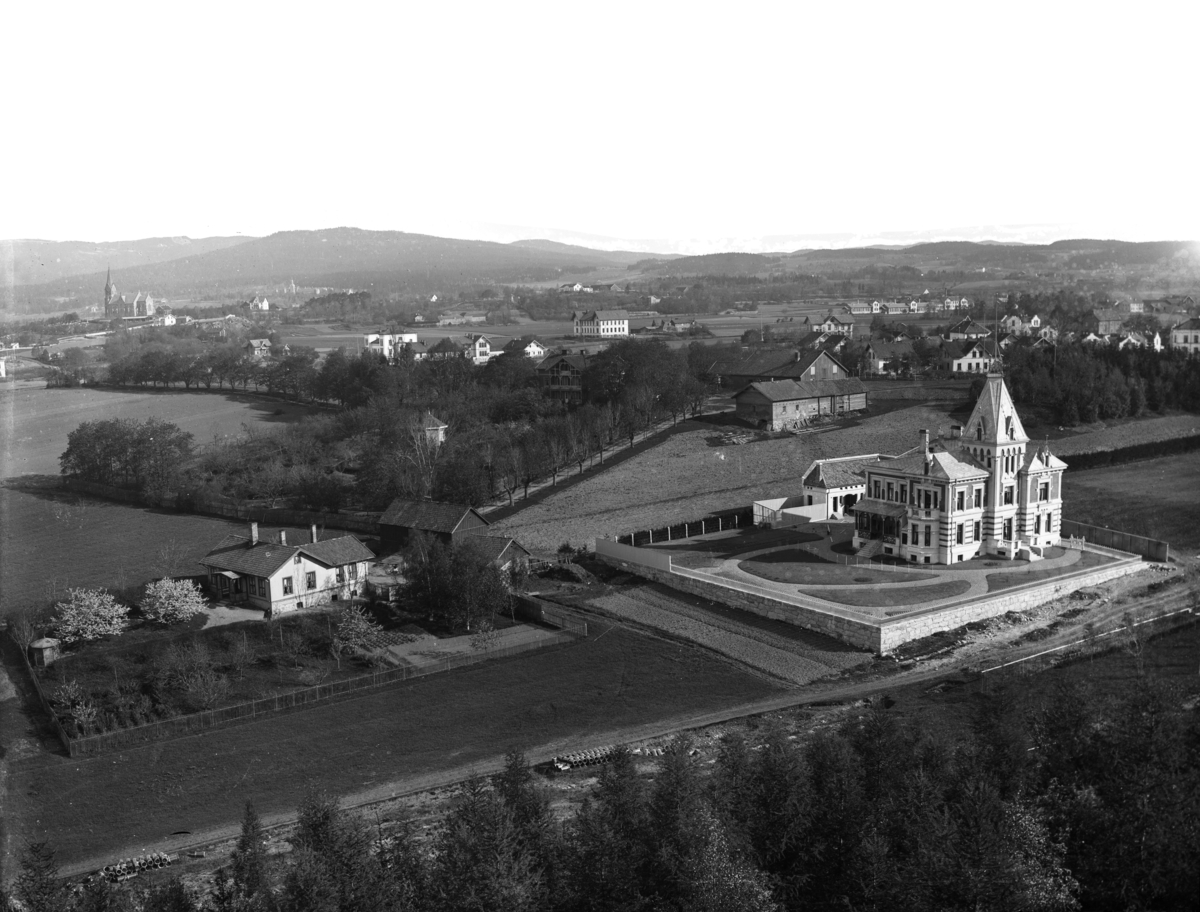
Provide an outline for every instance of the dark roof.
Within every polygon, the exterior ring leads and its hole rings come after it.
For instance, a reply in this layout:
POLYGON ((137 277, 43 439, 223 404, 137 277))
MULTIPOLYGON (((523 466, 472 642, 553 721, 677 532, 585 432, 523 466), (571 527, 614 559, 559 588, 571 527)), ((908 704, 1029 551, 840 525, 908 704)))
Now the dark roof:
POLYGON ((1191 318, 1173 327, 1174 330, 1180 330, 1189 331, 1200 330, 1200 318, 1191 318))
POLYGON ((538 363, 535 368, 536 371, 548 370, 556 365, 560 362, 564 362, 581 371, 585 369, 587 365, 587 360, 586 356, 579 354, 558 354, 548 356, 538 363))
POLYGON ((772 402, 789 401, 839 395, 849 395, 865 392, 865 385, 855 377, 842 380, 815 380, 798 382, 790 379, 775 381, 753 382, 733 395, 735 399, 752 390, 760 394, 772 402))
POLYGON ((261 540, 251 547, 249 537, 232 534, 227 536, 199 562, 204 565, 256 577, 268 577, 299 553, 304 553, 321 563, 332 567, 375 558, 373 553, 354 536, 346 535, 314 543, 287 545, 261 540))
POLYGON ((865 483, 864 464, 875 459, 877 455, 821 460, 816 461, 804 478, 803 484, 809 487, 818 487, 826 489, 848 487, 865 483))
POLYGON ((472 533, 469 538, 465 540, 469 545, 493 563, 501 562, 507 552, 511 549, 519 553, 513 554, 512 557, 529 557, 529 551, 513 539, 506 536, 488 535, 482 531, 478 533, 472 533))
POLYGON ((784 349, 757 353, 740 358, 717 360, 710 366, 709 373, 717 376, 774 379, 801 378, 811 365, 823 356, 828 357, 841 367, 841 363, 824 349, 804 351, 784 349))
POLYGON ((336 538, 300 545, 298 549, 315 560, 328 566, 334 567, 361 561, 374 560, 374 554, 353 535, 344 535, 336 538))
POLYGON ((429 501, 414 501, 396 498, 380 518, 380 525, 388 525, 436 533, 453 534, 468 515, 474 513, 486 526, 487 520, 471 507, 465 505, 444 503, 429 501))
POLYGON ((914 352, 912 343, 907 341, 899 342, 870 342, 870 348, 874 359, 887 361, 893 358, 903 358, 912 356, 914 352))

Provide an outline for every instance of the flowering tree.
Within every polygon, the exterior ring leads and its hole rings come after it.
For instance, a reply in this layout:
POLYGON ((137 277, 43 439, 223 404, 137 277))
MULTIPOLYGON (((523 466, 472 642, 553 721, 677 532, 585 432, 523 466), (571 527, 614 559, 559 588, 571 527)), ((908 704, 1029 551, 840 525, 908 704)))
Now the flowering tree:
POLYGON ((368 650, 382 631, 379 625, 363 611, 356 607, 351 607, 342 613, 332 643, 332 651, 340 666, 340 657, 345 652, 356 652, 368 650))
POLYGON ((94 590, 74 588, 68 590, 67 601, 57 603, 56 608, 58 613, 57 632, 62 639, 69 643, 88 641, 122 633, 127 623, 127 608, 119 604, 113 595, 102 589, 94 590))
POLYGON ((167 578, 147 584, 140 606, 143 614, 147 619, 166 625, 184 622, 202 611, 208 606, 196 584, 189 580, 176 580, 167 578))

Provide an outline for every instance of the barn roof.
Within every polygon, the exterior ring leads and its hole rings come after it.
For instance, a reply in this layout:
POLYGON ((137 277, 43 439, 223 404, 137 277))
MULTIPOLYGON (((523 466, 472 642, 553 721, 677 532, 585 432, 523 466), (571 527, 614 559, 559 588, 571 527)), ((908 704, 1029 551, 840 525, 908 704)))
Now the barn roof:
POLYGON ((429 501, 414 501, 396 498, 380 518, 380 525, 389 525, 429 532, 447 534, 453 534, 469 515, 473 514, 486 525, 488 521, 470 506, 429 501))

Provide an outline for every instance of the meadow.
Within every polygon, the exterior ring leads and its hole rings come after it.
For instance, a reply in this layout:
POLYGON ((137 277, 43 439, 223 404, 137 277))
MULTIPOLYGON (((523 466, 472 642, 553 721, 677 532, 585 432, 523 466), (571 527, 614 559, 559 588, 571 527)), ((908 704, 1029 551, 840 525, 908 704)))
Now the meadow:
POLYGON ((512 748, 525 750, 613 733, 612 741, 621 741, 620 730, 665 719, 726 709, 782 693, 784 689, 700 650, 593 621, 588 638, 567 647, 540 651, 402 684, 347 702, 318 706, 303 712, 79 761, 43 752, 10 765, 11 794, 23 807, 23 836, 54 841, 64 865, 106 853, 152 845, 177 831, 197 832, 237 820, 247 799, 265 816, 294 809, 308 789, 317 785, 331 794, 352 795, 438 771, 489 760, 512 748))
POLYGON ((82 422, 102 418, 165 418, 194 434, 198 445, 220 436, 242 433, 246 427, 269 427, 311 413, 307 407, 237 395, 194 392, 123 392, 88 389, 28 389, 0 392, 0 476, 5 479, 0 491, 0 617, 29 604, 60 596, 67 586, 126 588, 164 574, 177 564, 176 572, 198 572, 195 562, 228 532, 243 530, 242 524, 188 514, 180 514, 77 496, 58 489, 52 480, 59 475, 59 457, 66 447, 68 434, 82 422))

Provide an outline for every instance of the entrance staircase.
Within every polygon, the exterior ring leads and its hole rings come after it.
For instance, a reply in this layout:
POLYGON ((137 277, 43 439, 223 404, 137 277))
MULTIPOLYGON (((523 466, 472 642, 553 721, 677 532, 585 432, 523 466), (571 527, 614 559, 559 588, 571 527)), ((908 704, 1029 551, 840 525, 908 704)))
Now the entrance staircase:
POLYGON ((881 549, 883 544, 882 539, 870 539, 856 551, 856 555, 861 558, 870 559, 877 555, 881 549))

